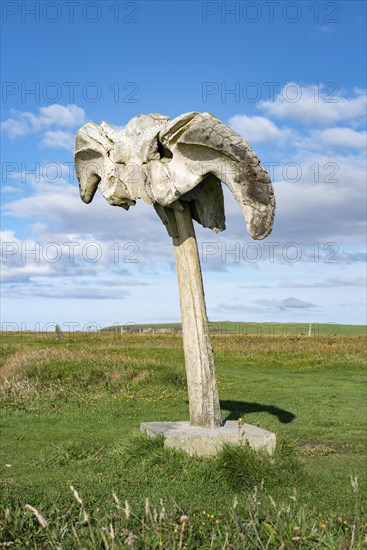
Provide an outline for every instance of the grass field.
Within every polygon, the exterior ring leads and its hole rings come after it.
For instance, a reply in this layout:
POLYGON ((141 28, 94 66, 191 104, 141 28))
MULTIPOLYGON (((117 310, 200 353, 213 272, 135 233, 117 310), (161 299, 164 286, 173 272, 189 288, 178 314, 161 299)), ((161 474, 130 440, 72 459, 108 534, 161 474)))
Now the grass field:
POLYGON ((300 333, 244 334, 228 325, 223 333, 213 332, 212 342, 215 353, 223 419, 242 419, 277 433, 277 451, 272 458, 247 448, 227 447, 215 458, 191 457, 163 447, 161 439, 151 440, 139 435, 139 422, 189 419, 181 335, 175 334, 136 334, 98 333, 65 335, 61 341, 54 334, 3 333, 1 377, 2 408, 0 477, 2 507, 0 545, 13 548, 187 548, 191 549, 294 548, 363 548, 367 541, 366 492, 366 399, 365 340, 363 327, 337 329, 337 333, 320 332, 307 337, 308 325, 300 333))
MULTIPOLYGON (((222 321, 224 322, 210 322, 209 325, 211 333, 230 334, 241 336, 254 335, 271 337, 275 335, 290 336, 300 336, 309 334, 310 325, 305 323, 253 323, 222 321)), ((352 336, 361 336, 366 335, 366 326, 362 325, 344 325, 333 323, 315 323, 311 325, 311 337, 326 336, 343 336, 347 335, 352 336)), ((136 330, 148 328, 163 329, 181 329, 181 323, 166 323, 149 325, 130 323, 126 325, 116 325, 104 328, 103 331, 114 331, 118 332, 120 329, 127 330, 136 330)))

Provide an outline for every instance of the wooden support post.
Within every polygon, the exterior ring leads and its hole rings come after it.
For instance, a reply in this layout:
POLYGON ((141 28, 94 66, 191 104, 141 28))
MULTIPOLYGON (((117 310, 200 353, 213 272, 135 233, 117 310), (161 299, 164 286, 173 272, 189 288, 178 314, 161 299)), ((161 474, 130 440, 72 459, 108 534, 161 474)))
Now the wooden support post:
POLYGON ((214 358, 209 335, 209 331, 200 261, 195 232, 189 206, 186 202, 182 211, 174 210, 178 236, 173 237, 176 261, 180 298, 184 352, 186 367, 190 413, 190 422, 191 426, 210 427, 219 427, 221 423, 221 416, 217 384, 215 374, 214 358))

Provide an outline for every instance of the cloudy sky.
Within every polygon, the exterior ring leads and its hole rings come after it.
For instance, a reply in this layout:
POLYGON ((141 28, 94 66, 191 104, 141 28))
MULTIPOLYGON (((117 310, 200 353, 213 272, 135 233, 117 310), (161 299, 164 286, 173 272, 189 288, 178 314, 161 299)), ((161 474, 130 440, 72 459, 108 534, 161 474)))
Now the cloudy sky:
POLYGON ((87 121, 105 121, 119 128, 140 113, 160 112, 172 117, 188 111, 210 111, 244 137, 256 151, 274 182, 277 206, 274 230, 265 241, 253 241, 248 234, 240 209, 225 187, 226 231, 217 235, 196 225, 210 320, 365 324, 366 145, 365 2, 199 2, 123 2, 96 2, 2 2, 2 213, 2 328, 25 327, 34 330, 49 323, 79 329, 94 323, 100 327, 116 323, 179 321, 180 313, 172 243, 153 208, 142 203, 126 211, 109 205, 100 195, 88 206, 81 202, 73 166, 73 143, 76 130, 87 121))

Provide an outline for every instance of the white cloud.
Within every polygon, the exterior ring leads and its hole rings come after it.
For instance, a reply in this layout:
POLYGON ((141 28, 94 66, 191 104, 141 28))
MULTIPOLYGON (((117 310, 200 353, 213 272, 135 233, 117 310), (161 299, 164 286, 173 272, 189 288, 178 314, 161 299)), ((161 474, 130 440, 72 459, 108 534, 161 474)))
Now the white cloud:
POLYGON ((335 127, 317 131, 313 136, 316 141, 320 141, 324 144, 332 146, 347 148, 360 149, 365 150, 367 143, 367 132, 359 132, 347 127, 335 127))
POLYGON ((247 305, 247 304, 238 303, 236 304, 220 303, 216 306, 216 310, 220 312, 224 312, 233 313, 237 312, 242 314, 245 313, 257 314, 261 312, 262 310, 261 308, 247 305))
MULTIPOLYGON (((48 184, 40 182, 33 185, 34 192, 30 196, 10 201, 3 206, 3 214, 37 223, 32 223, 32 227, 39 241, 55 241, 61 245, 71 239, 80 243, 94 241, 104 244, 105 248, 111 247, 109 252, 102 257, 110 258, 115 254, 114 249, 119 251, 119 259, 124 263, 129 263, 129 256, 134 248, 139 251, 133 257, 138 259, 137 269, 143 269, 147 266, 157 265, 168 262, 172 263, 174 259, 172 241, 153 207, 143 204, 141 200, 127 212, 121 208, 110 206, 98 192, 92 204, 86 205, 81 201, 76 182, 72 185, 64 182, 59 185, 48 184)), ((119 264, 115 264, 116 270, 119 264)))
POLYGON ((288 171, 289 177, 287 182, 285 169, 281 165, 276 172, 275 192, 277 203, 274 231, 272 238, 279 237, 302 242, 313 240, 321 242, 334 241, 338 244, 363 241, 366 230, 366 194, 365 177, 366 171, 365 160, 359 155, 350 155, 318 156, 305 153, 296 155, 293 159, 298 165, 299 180, 293 182, 289 180, 294 175, 294 171, 288 171))
POLYGON ((62 127, 67 127, 71 128, 83 124, 85 120, 85 113, 83 109, 74 104, 69 104, 65 106, 56 104, 45 107, 41 107, 39 110, 40 113, 37 119, 36 126, 37 124, 41 127, 57 126, 62 127))
POLYGON ((22 281, 29 281, 31 277, 40 276, 49 276, 53 274, 53 270, 51 265, 32 263, 28 262, 29 263, 18 267, 11 266, 1 266, 1 275, 3 290, 7 290, 5 288, 6 283, 11 282, 15 283, 22 281))
POLYGON ((340 121, 356 119, 365 116, 366 110, 366 95, 363 91, 357 90, 354 97, 347 98, 340 95, 337 84, 333 83, 328 83, 323 86, 319 85, 309 86, 300 86, 299 84, 290 82, 284 86, 281 92, 275 97, 274 101, 259 101, 257 107, 268 115, 283 119, 289 119, 302 122, 308 124, 314 124, 318 125, 333 124, 340 121))
POLYGON ((1 243, 1 262, 0 266, 1 272, 1 278, 3 285, 10 281, 14 282, 19 281, 29 280, 30 277, 40 275, 50 275, 54 272, 52 263, 41 262, 37 254, 36 244, 32 239, 20 240, 16 237, 13 230, 0 231, 1 243), (30 252, 35 250, 35 253, 30 252))
POLYGON ((242 114, 236 115, 229 119, 230 126, 246 140, 252 143, 258 143, 270 141, 279 141, 290 137, 291 133, 291 130, 278 128, 270 119, 260 116, 249 116, 242 114))
MULTIPOLYGON (((98 278, 94 277, 93 280, 78 278, 71 285, 69 280, 66 280, 62 277, 42 277, 37 276, 28 281, 23 280, 15 284, 3 284, 3 295, 9 298, 21 298, 38 297, 56 299, 67 299, 69 298, 81 300, 116 300, 116 294, 111 292, 112 285, 118 293, 119 300, 123 299, 130 295, 130 291, 124 289, 125 284, 121 281, 118 285, 109 279, 98 278)), ((37 273, 31 275, 48 275, 41 270, 37 273)))
POLYGON ((46 147, 66 149, 68 151, 73 152, 74 146, 75 136, 73 133, 60 130, 56 130, 52 131, 46 131, 42 140, 41 144, 46 147))
POLYGON ((9 118, 1 123, 2 131, 6 133, 11 139, 22 137, 34 133, 45 132, 42 141, 43 146, 55 148, 62 148, 70 150, 71 133, 59 129, 70 129, 82 125, 85 121, 85 113, 83 109, 74 104, 62 105, 56 104, 45 107, 40 107, 38 115, 30 112, 24 112, 12 110, 12 114, 14 118, 9 118), (50 130, 50 128, 55 128, 55 130, 50 130))
POLYGON ((1 127, 4 132, 8 134, 8 136, 12 139, 23 136, 29 133, 30 131, 29 125, 25 122, 21 120, 11 119, 7 119, 1 123, 1 127))
MULTIPOLYGON (((286 243, 292 240, 300 244, 317 242, 321 245, 327 242, 336 242, 340 253, 343 245, 364 242, 366 231, 366 165, 362 155, 352 154, 317 155, 306 150, 289 155, 285 162, 275 156, 262 159, 268 162, 277 161, 279 166, 271 174, 274 185, 276 204, 275 218, 273 231, 263 243, 274 242, 286 243)), ((219 235, 221 242, 228 241, 228 251, 234 247, 233 241, 244 243, 249 239, 241 211, 227 187, 224 185, 226 220, 226 231, 219 235)), ((207 231, 204 237, 206 241, 215 239, 207 231)))
POLYGON ((341 276, 337 277, 331 278, 324 280, 308 282, 287 281, 281 282, 278 286, 282 288, 322 288, 345 287, 367 287, 367 281, 366 277, 360 276, 341 276))
POLYGON ((307 309, 315 307, 315 304, 308 302, 303 301, 293 297, 289 297, 281 300, 264 300, 266 299, 261 300, 257 300, 256 304, 257 303, 261 305, 278 309, 282 310, 287 309, 307 309))
POLYGON ((5 186, 1 188, 1 192, 8 193, 20 193, 21 191, 22 190, 16 187, 9 186, 5 186))
POLYGON ((293 297, 278 300, 273 299, 269 300, 263 298, 251 303, 258 304, 257 306, 247 304, 239 303, 237 299, 233 301, 237 303, 219 303, 216 307, 217 312, 239 313, 263 314, 266 311, 271 314, 272 311, 276 311, 278 315, 280 311, 287 311, 289 310, 293 312, 299 310, 305 310, 312 309, 316 307, 313 303, 304 301, 293 297))
POLYGON ((121 266, 120 258, 116 255, 116 246, 112 251, 110 242, 93 240, 83 236, 68 238, 66 234, 50 235, 47 231, 47 227, 39 224, 34 229, 39 231, 38 235, 46 238, 27 239, 23 240, 18 238, 12 230, 0 232, 1 242, 1 257, 0 266, 2 285, 2 295, 9 297, 38 296, 54 298, 113 299, 120 298, 128 295, 127 289, 146 284, 131 274, 130 270, 135 264, 125 264, 121 266))

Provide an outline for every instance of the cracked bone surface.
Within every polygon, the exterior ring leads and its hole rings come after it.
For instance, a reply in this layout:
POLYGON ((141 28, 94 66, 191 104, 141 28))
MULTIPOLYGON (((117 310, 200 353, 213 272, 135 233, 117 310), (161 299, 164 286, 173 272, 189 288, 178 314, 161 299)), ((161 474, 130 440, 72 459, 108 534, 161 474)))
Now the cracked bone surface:
POLYGON ((103 122, 99 125, 88 123, 78 131, 75 143, 75 166, 82 200, 87 203, 91 202, 98 188, 109 204, 128 210, 140 198, 153 205, 173 240, 179 286, 185 359, 189 394, 190 422, 192 426, 217 427, 221 425, 220 411, 213 356, 210 340, 199 257, 192 219, 216 232, 225 230, 225 218, 222 182, 227 185, 243 212, 249 233, 255 239, 264 239, 272 229, 275 207, 274 193, 268 174, 246 141, 210 113, 189 112, 173 119, 161 114, 140 115, 134 118, 120 131, 103 122))
POLYGON ((89 122, 78 131, 75 146, 75 164, 82 200, 88 203, 92 200, 97 187, 110 204, 128 209, 140 197, 147 203, 164 207, 177 206, 177 199, 188 200, 195 220, 205 227, 218 231, 225 229, 225 217, 221 181, 225 183, 242 209, 250 235, 255 239, 264 239, 271 231, 275 207, 274 193, 268 174, 246 141, 210 113, 189 112, 171 120, 166 116, 159 114, 141 115, 134 118, 119 132, 105 123, 98 125, 89 122))

